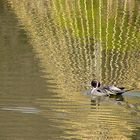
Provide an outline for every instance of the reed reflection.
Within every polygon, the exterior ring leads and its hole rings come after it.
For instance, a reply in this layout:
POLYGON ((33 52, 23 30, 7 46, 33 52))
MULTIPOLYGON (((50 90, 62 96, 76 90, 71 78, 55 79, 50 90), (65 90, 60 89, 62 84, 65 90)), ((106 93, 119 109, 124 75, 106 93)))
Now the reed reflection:
POLYGON ((14 7, 15 11, 19 11, 18 17, 20 16, 21 23, 24 24, 26 20, 31 21, 25 25, 27 30, 30 31, 32 38, 34 44, 36 44, 35 51, 38 47, 38 52, 41 50, 39 46, 49 54, 47 56, 44 51, 44 56, 49 58, 47 63, 51 60, 51 61, 56 67, 57 71, 61 73, 55 72, 52 73, 57 73, 55 77, 62 77, 60 82, 63 87, 68 85, 68 89, 75 88, 71 90, 80 90, 79 84, 83 81, 88 82, 94 77, 104 82, 105 83, 120 84, 124 83, 128 86, 132 86, 134 82, 132 81, 138 81, 136 68, 134 68, 135 63, 140 63, 135 53, 137 51, 139 42, 138 39, 139 33, 138 31, 140 22, 139 17, 140 13, 138 11, 140 3, 136 1, 127 1, 121 2, 117 0, 114 2, 108 1, 106 2, 102 0, 98 2, 95 0, 92 4, 92 1, 87 3, 87 0, 70 1, 50 1, 38 2, 37 1, 38 5, 34 4, 31 2, 22 2, 22 10, 17 7, 18 1, 14 0, 8 2, 14 7), (130 78, 135 80, 128 82, 130 78), (47 49, 42 46, 47 45, 47 49), (67 81, 67 84, 64 83, 67 81), (38 45, 38 41, 40 42, 38 45), (106 21, 105 23, 104 18, 106 21))

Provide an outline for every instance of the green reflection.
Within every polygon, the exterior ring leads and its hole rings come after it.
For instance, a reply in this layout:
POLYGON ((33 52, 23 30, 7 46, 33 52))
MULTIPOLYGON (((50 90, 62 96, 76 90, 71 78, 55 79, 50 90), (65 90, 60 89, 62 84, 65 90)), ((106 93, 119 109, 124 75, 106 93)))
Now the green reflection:
POLYGON ((21 22, 25 27, 29 34, 35 47, 33 48, 39 53, 44 53, 39 55, 43 61, 42 62, 43 67, 47 66, 52 67, 51 63, 54 63, 52 70, 55 78, 60 82, 63 89, 80 90, 81 86, 78 85, 82 81, 86 82, 90 81, 93 77, 98 79, 105 83, 124 84, 127 86, 131 86, 135 83, 139 81, 139 77, 137 77, 137 70, 139 66, 139 59, 138 61, 139 53, 139 27, 140 23, 139 2, 134 0, 130 2, 131 1, 126 0, 122 2, 118 0, 112 1, 96 1, 98 0, 90 1, 83 0, 73 1, 64 0, 42 1, 36 1, 37 4, 30 2, 23 1, 19 4, 17 0, 9 0, 9 3, 13 8, 19 17, 21 22), (21 5, 21 9, 17 5, 21 5), (49 60, 46 63, 45 59, 49 60))

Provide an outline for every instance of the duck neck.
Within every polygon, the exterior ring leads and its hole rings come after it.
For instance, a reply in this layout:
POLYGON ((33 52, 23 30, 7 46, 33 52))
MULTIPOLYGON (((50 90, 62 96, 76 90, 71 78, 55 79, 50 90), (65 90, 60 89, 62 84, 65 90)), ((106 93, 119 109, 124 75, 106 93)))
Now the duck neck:
POLYGON ((98 87, 95 88, 94 86, 91 91, 92 92, 94 92, 97 88, 98 87))

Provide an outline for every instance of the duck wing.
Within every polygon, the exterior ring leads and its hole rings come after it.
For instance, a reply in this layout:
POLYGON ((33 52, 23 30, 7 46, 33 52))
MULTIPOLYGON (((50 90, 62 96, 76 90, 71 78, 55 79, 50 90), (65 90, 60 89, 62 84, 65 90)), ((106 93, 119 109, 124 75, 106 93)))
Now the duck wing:
POLYGON ((108 88, 113 91, 120 91, 121 89, 115 86, 109 86, 108 88))
POLYGON ((121 90, 120 88, 113 86, 107 86, 103 88, 111 95, 120 95, 125 92, 123 91, 125 90, 121 90))
POLYGON ((127 90, 123 87, 118 87, 111 85, 113 86, 108 86, 104 87, 104 88, 108 94, 113 95, 120 95, 124 93, 135 89, 129 89, 127 90))
POLYGON ((126 89, 121 89, 119 90, 111 90, 114 94, 115 95, 121 95, 126 92, 133 90, 135 89, 131 89, 125 90, 126 89))

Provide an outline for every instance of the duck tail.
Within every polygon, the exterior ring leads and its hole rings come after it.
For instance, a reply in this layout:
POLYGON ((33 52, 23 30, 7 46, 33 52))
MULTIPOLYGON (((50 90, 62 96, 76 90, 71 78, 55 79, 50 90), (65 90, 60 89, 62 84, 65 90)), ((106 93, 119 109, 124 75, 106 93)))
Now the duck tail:
POLYGON ((124 90, 126 88, 124 87, 118 87, 119 89, 124 90))
POLYGON ((132 89, 125 90, 125 92, 126 92, 134 90, 134 88, 132 89))

